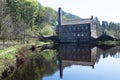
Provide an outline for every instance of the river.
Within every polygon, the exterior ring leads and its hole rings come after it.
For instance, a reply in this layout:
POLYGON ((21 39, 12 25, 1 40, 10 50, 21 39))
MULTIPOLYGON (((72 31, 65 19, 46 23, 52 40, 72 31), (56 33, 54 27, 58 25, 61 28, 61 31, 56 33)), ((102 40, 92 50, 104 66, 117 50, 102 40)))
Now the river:
POLYGON ((27 58, 24 63, 19 66, 10 76, 2 80, 120 80, 120 75, 119 77, 120 70, 119 72, 120 66, 120 46, 116 46, 100 45, 97 46, 89 44, 78 44, 80 45, 72 44, 59 44, 61 45, 57 45, 50 47, 45 47, 41 48, 34 52, 35 54, 32 56, 27 57, 27 58))

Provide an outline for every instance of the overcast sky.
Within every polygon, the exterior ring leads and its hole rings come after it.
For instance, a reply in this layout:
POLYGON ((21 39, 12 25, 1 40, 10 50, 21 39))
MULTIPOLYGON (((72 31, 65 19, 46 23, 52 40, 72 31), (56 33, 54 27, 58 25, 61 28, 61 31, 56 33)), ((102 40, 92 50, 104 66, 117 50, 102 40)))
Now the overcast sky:
POLYGON ((79 16, 82 18, 88 18, 92 16, 93 14, 93 16, 97 16, 100 20, 105 20, 109 22, 110 21, 116 22, 120 22, 120 0, 37 0, 44 6, 48 6, 54 9, 54 10, 58 10, 58 6, 59 7, 63 8, 61 9, 67 12, 69 12, 79 16))

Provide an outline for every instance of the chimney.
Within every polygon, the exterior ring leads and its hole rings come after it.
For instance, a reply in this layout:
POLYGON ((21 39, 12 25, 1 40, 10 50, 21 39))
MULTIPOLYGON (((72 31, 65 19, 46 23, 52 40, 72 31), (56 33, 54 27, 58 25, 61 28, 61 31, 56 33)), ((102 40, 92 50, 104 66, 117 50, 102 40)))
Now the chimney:
POLYGON ((61 27, 62 19, 62 11, 60 7, 58 10, 58 27, 61 27))
POLYGON ((91 16, 91 19, 93 19, 93 16, 91 16))

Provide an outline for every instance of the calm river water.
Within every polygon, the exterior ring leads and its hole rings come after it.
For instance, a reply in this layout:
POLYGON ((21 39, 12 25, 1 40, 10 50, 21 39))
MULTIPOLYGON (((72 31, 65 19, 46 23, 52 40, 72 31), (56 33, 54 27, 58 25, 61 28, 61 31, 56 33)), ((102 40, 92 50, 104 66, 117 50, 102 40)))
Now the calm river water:
POLYGON ((12 75, 5 80, 120 80, 120 47, 118 46, 106 46, 108 45, 95 46, 88 44, 82 44, 78 45, 74 44, 62 44, 60 45, 59 45, 51 47, 45 47, 40 49, 35 55, 28 57, 24 63, 19 67, 18 67, 12 75))

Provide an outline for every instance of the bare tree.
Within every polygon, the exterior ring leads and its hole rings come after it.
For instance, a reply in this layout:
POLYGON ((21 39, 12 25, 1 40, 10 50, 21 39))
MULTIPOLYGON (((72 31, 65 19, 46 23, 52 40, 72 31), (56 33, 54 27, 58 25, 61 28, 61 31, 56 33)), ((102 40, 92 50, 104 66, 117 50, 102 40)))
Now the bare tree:
POLYGON ((5 34, 7 33, 4 33, 9 31, 4 31, 8 29, 5 29, 9 27, 4 28, 6 27, 5 26, 9 25, 9 23, 8 25, 9 21, 12 21, 7 18, 10 18, 10 15, 7 14, 9 14, 8 11, 9 11, 7 7, 6 8, 6 4, 5 0, 0 0, 0 39, 4 40, 3 41, 3 46, 4 44, 6 35, 5 34), (8 15, 8 16, 7 17, 7 15, 8 15))
POLYGON ((16 24, 13 30, 13 35, 15 40, 21 40, 22 43, 25 39, 26 30, 25 32, 26 26, 26 22, 25 24, 24 20, 19 20, 16 24))

